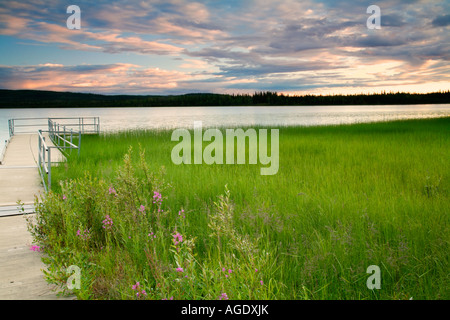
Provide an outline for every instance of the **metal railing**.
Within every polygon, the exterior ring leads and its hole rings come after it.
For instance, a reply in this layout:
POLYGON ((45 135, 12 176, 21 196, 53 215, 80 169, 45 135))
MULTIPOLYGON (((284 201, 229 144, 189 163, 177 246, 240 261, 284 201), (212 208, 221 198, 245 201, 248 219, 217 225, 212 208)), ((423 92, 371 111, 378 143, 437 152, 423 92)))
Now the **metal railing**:
POLYGON ((48 118, 48 131, 68 131, 72 130, 76 132, 80 132, 82 134, 90 134, 94 133, 98 134, 100 131, 100 121, 99 117, 74 117, 72 118, 68 117, 63 118, 48 118))
POLYGON ((38 146, 39 150, 38 155, 38 168, 41 179, 44 186, 45 191, 48 192, 51 188, 51 147, 47 146, 46 141, 45 143, 45 138, 42 134, 42 130, 38 130, 38 146), (45 178, 45 177, 47 177, 47 182, 45 178))
POLYGON ((41 128, 47 126, 48 130, 38 129, 38 169, 45 191, 48 192, 51 188, 51 175, 52 161, 51 157, 53 148, 57 148, 63 154, 67 156, 76 148, 80 154, 81 138, 82 134, 98 134, 100 131, 100 124, 99 117, 79 117, 77 118, 17 118, 8 120, 9 130, 10 136, 22 133, 35 133, 37 127, 41 128), (44 132, 48 132, 49 137, 55 146, 49 146, 45 140, 44 132))
POLYGON ((0 166, 3 162, 3 161, 6 151, 7 145, 8 147, 9 140, 10 139, 6 140, 5 141, 4 145, 1 151, 0 152, 0 166))
POLYGON ((63 131, 70 131, 71 129, 75 132, 81 132, 81 134, 100 133, 100 121, 99 117, 61 117, 53 118, 47 117, 49 118, 16 118, 8 120, 9 133, 10 137, 16 134, 25 133, 36 133, 37 130, 46 128, 50 131, 62 131, 63 127, 66 129, 63 131))
POLYGON ((48 118, 16 118, 12 119, 8 120, 9 133, 10 137, 11 137, 16 134, 27 133, 35 133, 39 128, 46 127, 48 118))
MULTIPOLYGON (((81 138, 81 131, 74 132, 72 128, 68 132, 65 126, 62 126, 62 130, 60 130, 59 125, 49 125, 49 131, 48 129, 49 136, 52 141, 60 150, 62 152, 67 156, 68 155, 67 148, 70 152, 74 149, 78 149, 78 154, 80 154, 81 138), (78 145, 73 144, 75 142, 74 138, 78 139, 78 145), (59 130, 55 130, 56 127, 59 130)), ((49 122, 50 124, 50 119, 49 122)))

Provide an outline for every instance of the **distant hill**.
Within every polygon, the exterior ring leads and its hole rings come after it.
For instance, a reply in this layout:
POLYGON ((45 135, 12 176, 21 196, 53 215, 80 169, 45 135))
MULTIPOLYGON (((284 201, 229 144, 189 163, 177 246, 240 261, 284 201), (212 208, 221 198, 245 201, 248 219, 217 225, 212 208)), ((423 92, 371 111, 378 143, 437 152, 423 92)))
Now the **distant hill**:
POLYGON ((423 94, 413 93, 391 93, 342 95, 314 95, 288 96, 274 92, 256 92, 252 94, 222 94, 196 93, 180 95, 107 95, 84 93, 60 92, 32 90, 6 90, 0 89, 0 108, 59 107, 135 107, 180 106, 221 106, 288 105, 377 105, 400 104, 433 104, 450 103, 450 91, 423 94))

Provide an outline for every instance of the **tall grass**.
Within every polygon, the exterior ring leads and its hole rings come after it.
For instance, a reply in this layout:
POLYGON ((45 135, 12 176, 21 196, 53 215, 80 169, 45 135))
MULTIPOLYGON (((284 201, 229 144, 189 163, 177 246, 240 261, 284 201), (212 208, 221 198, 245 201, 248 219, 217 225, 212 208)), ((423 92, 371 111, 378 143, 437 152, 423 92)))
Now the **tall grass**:
POLYGON ((261 165, 173 165, 170 152, 177 143, 170 140, 171 131, 132 131, 83 137, 81 155, 72 155, 66 163, 52 171, 54 191, 39 204, 34 227, 35 241, 45 247, 52 272, 48 276, 49 280, 64 284, 67 278, 64 271, 71 263, 83 267, 82 288, 74 291, 79 298, 121 299, 132 298, 218 299, 224 292, 231 299, 449 299, 448 249, 449 236, 450 118, 333 126, 280 128, 280 169, 274 176, 260 176, 261 165), (366 268, 377 264, 381 270, 381 290, 368 290, 366 268), (102 227, 107 214, 115 222, 110 231, 102 227), (162 194, 162 202, 153 203, 154 192, 162 194), (137 287, 146 292, 136 296, 137 287), (179 234, 184 239, 176 244, 179 234))

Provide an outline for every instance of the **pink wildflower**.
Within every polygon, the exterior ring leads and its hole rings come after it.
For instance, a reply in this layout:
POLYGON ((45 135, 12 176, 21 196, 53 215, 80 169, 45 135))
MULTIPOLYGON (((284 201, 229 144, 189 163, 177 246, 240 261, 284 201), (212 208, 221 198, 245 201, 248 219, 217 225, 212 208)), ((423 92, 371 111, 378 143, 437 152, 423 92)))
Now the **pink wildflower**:
POLYGON ((91 238, 90 233, 88 229, 86 229, 82 232, 78 228, 77 232, 77 236, 81 238, 83 240, 87 240, 91 238))
POLYGON ((105 219, 101 222, 103 223, 103 228, 108 230, 112 229, 113 222, 109 215, 106 215, 105 219))
POLYGON ((219 300, 228 300, 229 299, 226 293, 222 293, 219 297, 219 300))
POLYGON ((158 204, 162 202, 162 196, 159 192, 155 191, 154 190, 153 202, 154 204, 158 204))
POLYGON ((173 235, 173 241, 175 246, 176 246, 183 241, 183 238, 181 234, 177 232, 173 235))
POLYGON ((176 271, 179 272, 184 272, 183 268, 176 268, 176 271))
POLYGON ((136 296, 139 297, 141 295, 147 295, 147 294, 145 290, 141 290, 140 287, 140 283, 138 282, 136 282, 136 284, 132 286, 132 289, 136 291, 136 296))
POLYGON ((40 246, 34 245, 33 244, 30 248, 31 251, 35 251, 40 252, 41 250, 40 246))

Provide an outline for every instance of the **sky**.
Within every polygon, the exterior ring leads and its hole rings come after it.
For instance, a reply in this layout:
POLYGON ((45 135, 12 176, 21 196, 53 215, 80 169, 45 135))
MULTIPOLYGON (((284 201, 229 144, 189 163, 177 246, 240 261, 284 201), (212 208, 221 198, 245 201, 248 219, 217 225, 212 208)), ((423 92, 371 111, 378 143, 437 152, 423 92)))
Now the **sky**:
POLYGON ((343 94, 393 92, 423 92, 450 91, 450 0, 372 0, 368 1, 298 0, 215 0, 195 1, 173 0, 138 1, 130 0, 115 1, 47 0, 17 1, 0 0, 0 89, 26 89, 114 94, 165 95, 201 92, 238 94, 259 91, 274 91, 290 95, 319 94, 343 94), (80 9, 80 29, 68 29, 67 22, 73 12, 66 13, 68 5, 77 5, 80 9), (380 29, 368 28, 367 21, 374 23, 373 12, 366 13, 370 4, 380 7, 380 29))

